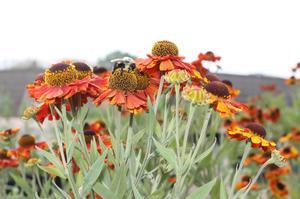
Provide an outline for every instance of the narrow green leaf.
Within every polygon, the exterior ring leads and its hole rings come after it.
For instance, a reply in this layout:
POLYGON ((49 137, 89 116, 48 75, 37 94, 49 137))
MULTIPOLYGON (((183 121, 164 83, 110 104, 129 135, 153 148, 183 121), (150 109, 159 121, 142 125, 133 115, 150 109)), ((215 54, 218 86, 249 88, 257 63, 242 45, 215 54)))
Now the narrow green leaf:
POLYGON ((38 148, 37 148, 40 153, 50 162, 58 169, 59 169, 60 173, 63 174, 64 177, 64 169, 63 165, 62 165, 60 160, 57 158, 59 157, 57 157, 51 153, 48 152, 42 149, 38 148))
POLYGON ((49 167, 45 166, 37 165, 40 169, 50 174, 61 177, 61 178, 66 179, 66 176, 56 167, 49 167))
POLYGON ((207 198, 207 197, 209 194, 211 190, 215 184, 216 182, 216 178, 206 184, 200 187, 195 191, 188 196, 187 199, 203 199, 207 198))
POLYGON ((104 166, 105 165, 104 160, 106 156, 107 152, 105 151, 95 162, 91 167, 87 174, 85 176, 83 182, 83 190, 81 195, 84 196, 91 190, 94 184, 100 175, 102 170, 104 166))
POLYGON ((175 169, 177 164, 176 158, 176 154, 175 153, 172 149, 168 148, 165 147, 158 142, 154 139, 154 143, 156 147, 157 150, 161 156, 165 158, 170 165, 171 166, 175 169))
POLYGON ((20 176, 16 174, 12 173, 10 173, 10 175, 13 179, 17 185, 21 187, 23 191, 25 191, 29 196, 29 198, 35 196, 32 194, 34 194, 32 190, 32 189, 27 181, 20 176))
POLYGON ((195 163, 198 163, 199 162, 208 156, 212 151, 213 150, 216 143, 216 139, 215 139, 213 144, 205 151, 196 158, 195 163))
POLYGON ((222 178, 221 177, 220 184, 220 199, 227 199, 227 195, 225 186, 222 178))
POLYGON ((97 183, 93 186, 93 190, 104 199, 108 199, 117 198, 117 197, 107 186, 100 183, 97 183))

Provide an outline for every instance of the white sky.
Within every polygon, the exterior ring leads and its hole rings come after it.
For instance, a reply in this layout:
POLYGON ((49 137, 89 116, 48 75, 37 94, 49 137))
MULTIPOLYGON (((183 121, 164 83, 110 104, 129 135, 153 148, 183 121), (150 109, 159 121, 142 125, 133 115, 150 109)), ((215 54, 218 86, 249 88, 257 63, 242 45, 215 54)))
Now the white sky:
POLYGON ((112 51, 117 49, 138 55, 142 57, 149 52, 154 41, 164 39, 171 40, 178 44, 181 55, 186 56, 188 61, 194 60, 199 52, 210 50, 221 56, 222 60, 220 64, 223 68, 223 72, 244 74, 255 73, 287 77, 290 73, 290 68, 300 61, 300 1, 281 0, 222 0, 218 1, 210 0, 202 1, 150 0, 152 1, 132 0, 79 1, 51 0, 0 0, 0 67, 16 61, 27 59, 37 59, 46 64, 53 63, 64 58, 74 58, 94 64, 98 58, 112 51))

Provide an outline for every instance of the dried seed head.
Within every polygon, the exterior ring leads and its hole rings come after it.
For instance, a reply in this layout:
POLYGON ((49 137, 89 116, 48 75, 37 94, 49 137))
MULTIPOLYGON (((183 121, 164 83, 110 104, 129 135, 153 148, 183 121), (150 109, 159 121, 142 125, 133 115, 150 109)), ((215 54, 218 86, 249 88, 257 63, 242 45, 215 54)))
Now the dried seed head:
POLYGON ((172 42, 166 40, 162 40, 155 43, 152 48, 152 55, 157 56, 177 56, 179 52, 179 51, 176 45, 172 42))
POLYGON ((229 91, 227 87, 224 83, 217 81, 213 81, 215 82, 211 82, 205 85, 204 88, 210 93, 218 97, 225 98, 229 98, 230 96, 230 95, 229 91))
POLYGON ((253 122, 249 123, 244 127, 250 130, 255 134, 258 135, 263 138, 266 136, 266 131, 263 126, 262 126, 259 124, 253 122))

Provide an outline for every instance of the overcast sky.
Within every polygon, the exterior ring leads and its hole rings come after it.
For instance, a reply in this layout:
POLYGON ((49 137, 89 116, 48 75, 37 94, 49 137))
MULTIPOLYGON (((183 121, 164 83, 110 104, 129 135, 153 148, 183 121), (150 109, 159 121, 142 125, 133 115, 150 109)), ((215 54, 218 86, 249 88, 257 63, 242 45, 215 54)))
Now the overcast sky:
POLYGON ((165 39, 176 42, 180 50, 180 54, 186 57, 188 61, 194 60, 199 52, 210 50, 223 57, 220 64, 223 68, 223 72, 232 73, 248 74, 259 73, 269 75, 287 77, 290 73, 290 68, 300 61, 300 1, 278 0, 222 0, 218 1, 210 0, 181 1, 171 0, 153 0, 149 1, 135 0, 76 1, 56 0, 0 0, 0 67, 5 67, 11 63, 25 59, 36 59, 47 65, 65 58, 74 58, 94 64, 98 58, 112 51, 117 49, 131 53, 141 57, 150 51, 153 41, 165 39))

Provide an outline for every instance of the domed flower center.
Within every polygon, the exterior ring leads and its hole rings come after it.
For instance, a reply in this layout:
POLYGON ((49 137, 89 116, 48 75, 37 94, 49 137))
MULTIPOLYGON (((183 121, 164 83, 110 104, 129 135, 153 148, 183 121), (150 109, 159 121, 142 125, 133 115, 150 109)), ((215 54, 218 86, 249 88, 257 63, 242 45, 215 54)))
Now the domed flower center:
POLYGON ((76 71, 74 66, 72 65, 67 64, 63 63, 60 63, 53 65, 48 69, 47 68, 44 74, 44 79, 47 84, 51 86, 62 86, 67 84, 75 80, 77 77, 76 71))
POLYGON ((209 79, 209 82, 220 81, 222 80, 216 75, 211 73, 209 73, 205 75, 205 79, 206 77, 208 81, 209 79))
POLYGON ((132 72, 125 71, 120 68, 118 68, 112 73, 109 79, 109 86, 111 89, 115 89, 123 91, 132 91, 136 90, 137 86, 137 79, 136 75, 132 72))
POLYGON ((228 89, 224 83, 218 81, 215 81, 211 82, 205 85, 204 88, 210 93, 218 97, 227 98, 229 98, 230 94, 228 89))
POLYGON ((248 176, 243 176, 242 179, 242 181, 246 182, 250 182, 250 177, 248 176))
POLYGON ((88 76, 91 76, 92 74, 92 69, 86 64, 82 62, 76 62, 72 64, 74 65, 77 72, 77 79, 82 79, 88 76))
POLYGON ((157 56, 177 56, 179 52, 179 51, 176 45, 172 42, 166 40, 162 40, 155 43, 152 48, 152 55, 157 56))
POLYGON ((136 90, 145 90, 148 86, 150 82, 149 76, 141 72, 140 73, 137 69, 134 71, 137 79, 137 85, 136 90))
POLYGON ((26 134, 27 135, 23 135, 18 141, 19 145, 22 147, 26 147, 33 146, 35 143, 35 138, 33 136, 26 134))
POLYGON ((223 80, 222 82, 228 86, 231 87, 233 87, 233 85, 231 81, 229 80, 223 80))
POLYGON ((291 148, 289 147, 285 147, 283 151, 285 153, 290 153, 291 152, 291 148))
POLYGON ((248 124, 244 127, 250 130, 255 134, 263 138, 266 136, 266 132, 263 126, 260 125, 256 123, 250 123, 248 124))
POLYGON ((279 182, 277 182, 277 188, 280 190, 284 190, 285 189, 285 185, 283 183, 279 182))
POLYGON ((8 151, 5 149, 0 149, 0 159, 7 159, 8 157, 8 151))
POLYGON ((91 142, 96 135, 96 133, 94 131, 90 130, 85 130, 84 133, 85 142, 87 143, 91 143, 91 142))
POLYGON ((93 73, 99 76, 107 72, 107 69, 104 67, 94 67, 93 69, 93 73))

